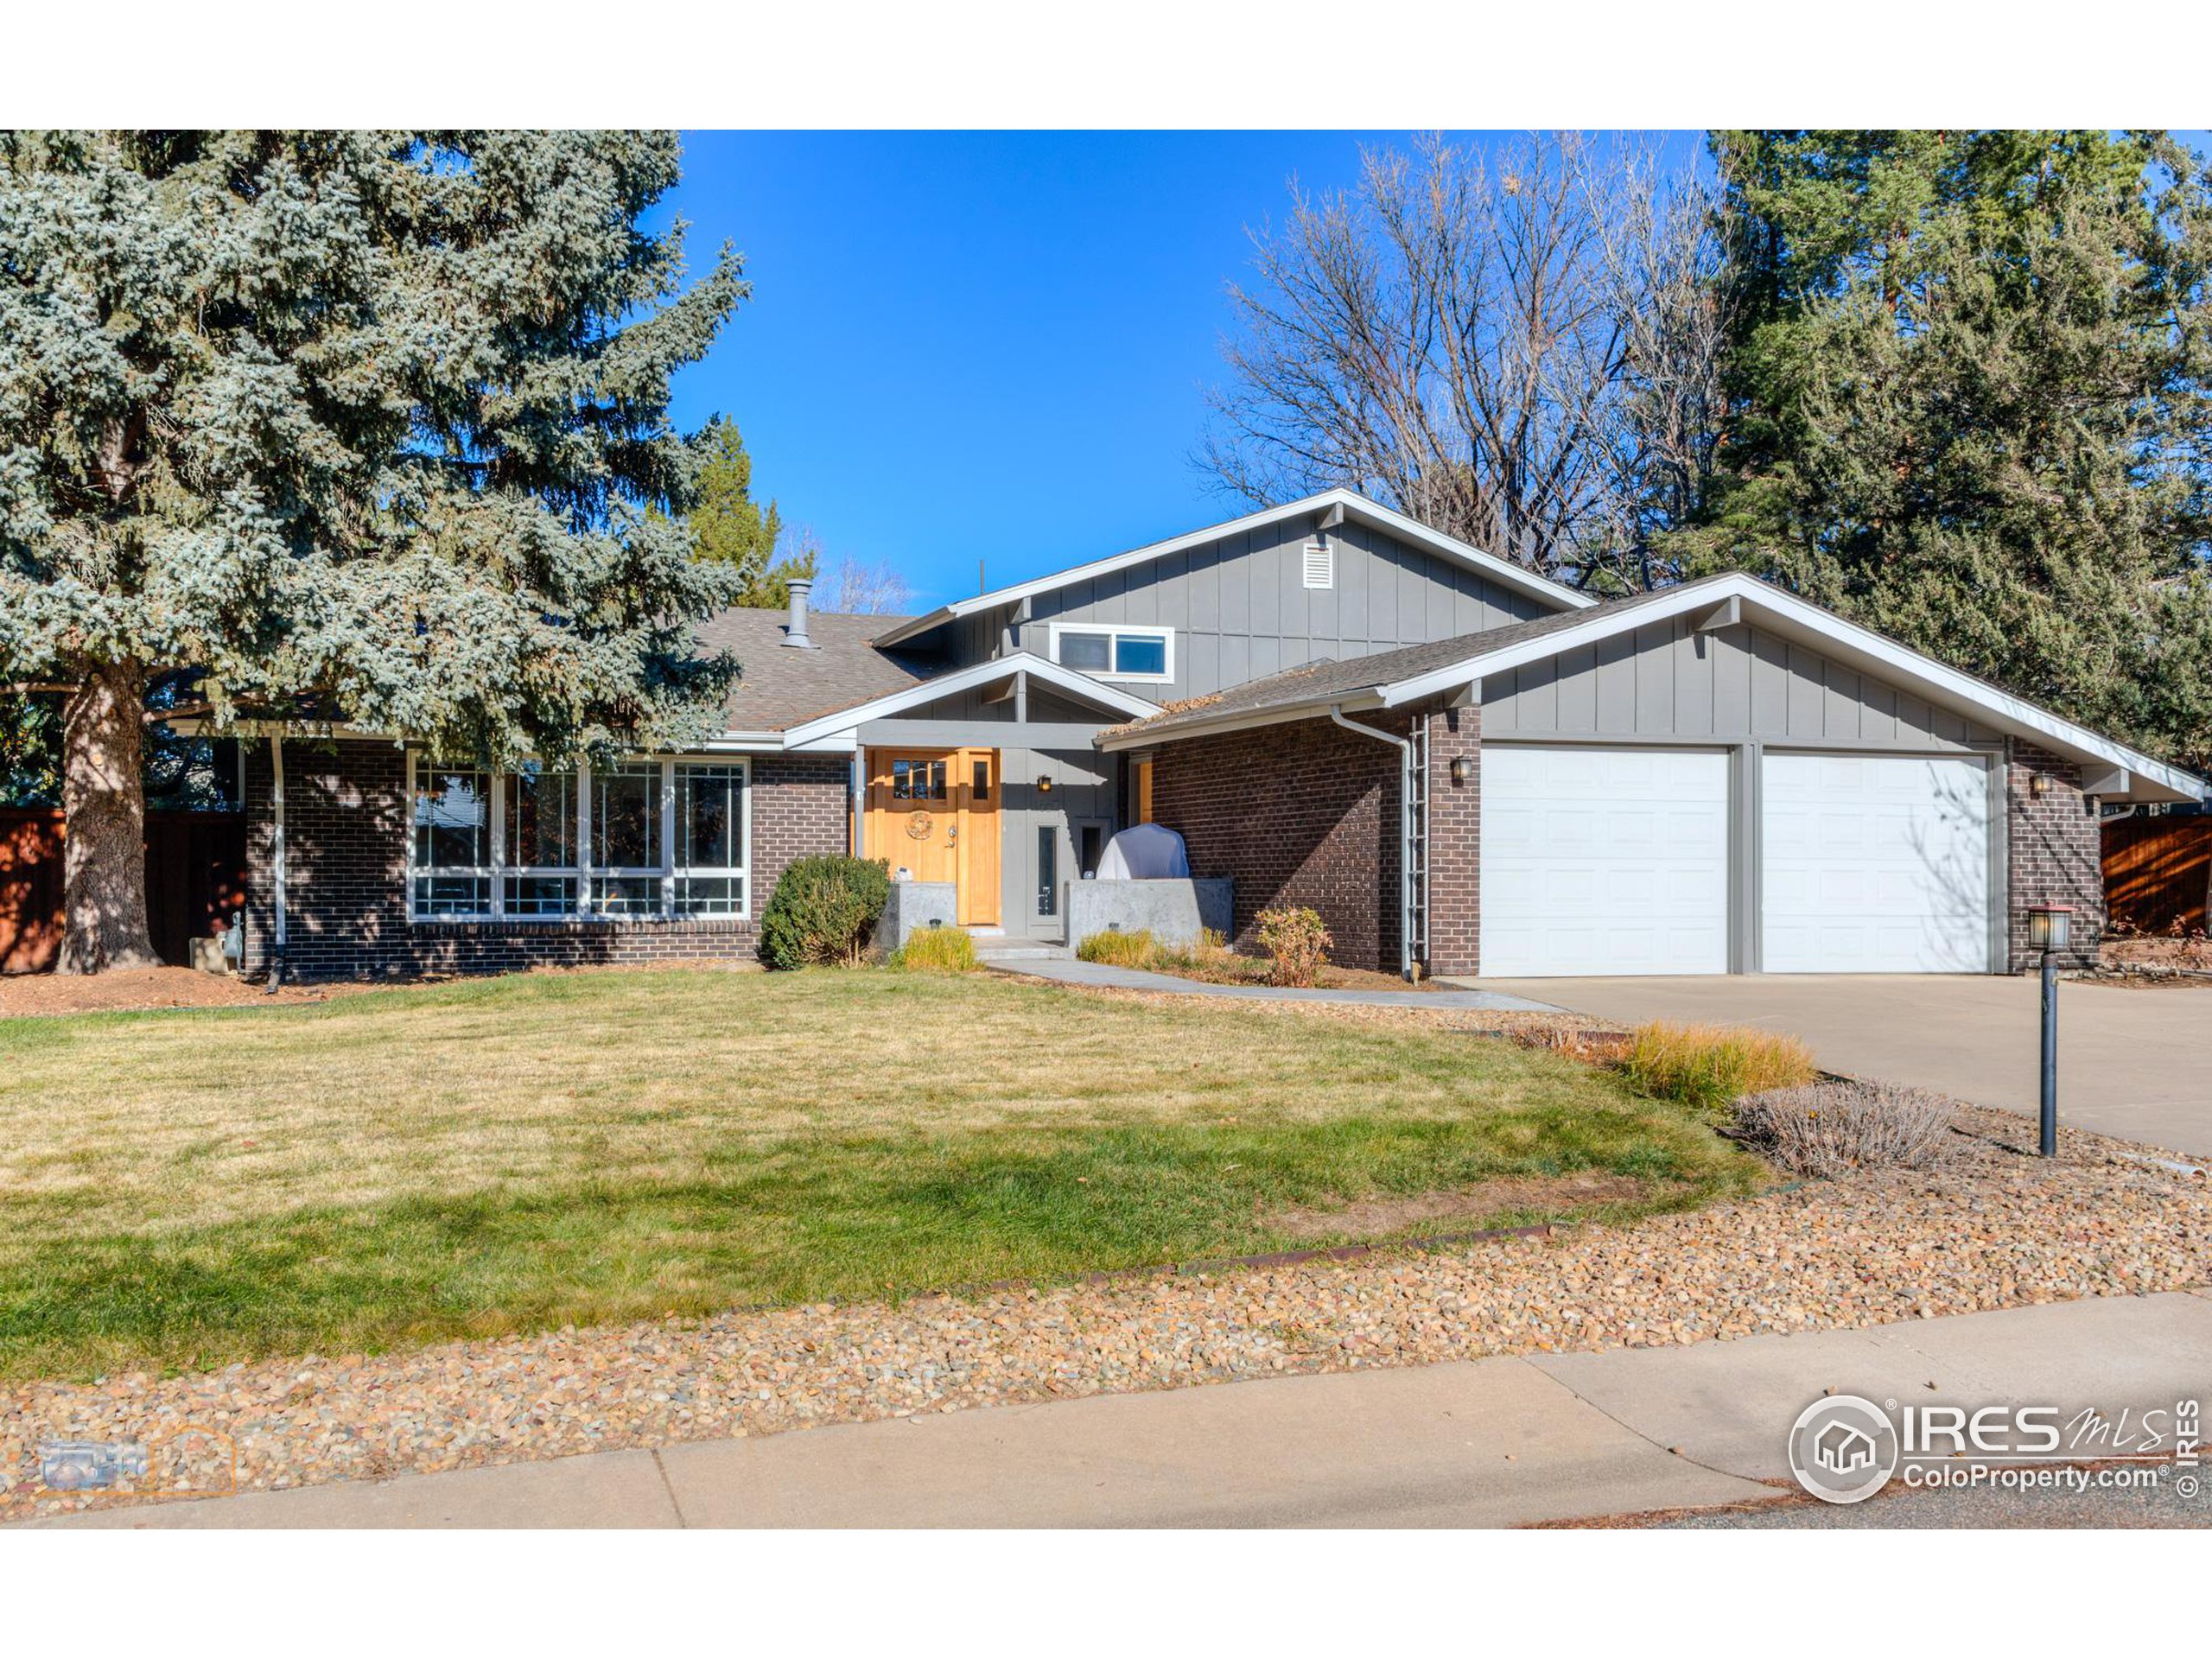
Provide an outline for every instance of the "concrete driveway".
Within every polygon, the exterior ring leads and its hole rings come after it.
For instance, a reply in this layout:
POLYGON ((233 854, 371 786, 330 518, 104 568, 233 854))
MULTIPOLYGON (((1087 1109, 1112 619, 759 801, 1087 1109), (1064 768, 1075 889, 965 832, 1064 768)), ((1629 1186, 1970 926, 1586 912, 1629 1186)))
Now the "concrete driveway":
MULTIPOLYGON (((1739 976, 1589 979, 1484 979, 1468 982, 1630 1024, 1651 1020, 1740 1024, 1796 1034, 1810 1046, 1823 1066, 1840 1073, 1924 1087, 1962 1100, 2033 1114, 2037 1109, 2038 980, 2031 976, 1739 976)), ((2124 988, 2063 982, 2059 988, 2061 1120, 2107 1135, 2212 1157, 2212 988, 2124 988)))

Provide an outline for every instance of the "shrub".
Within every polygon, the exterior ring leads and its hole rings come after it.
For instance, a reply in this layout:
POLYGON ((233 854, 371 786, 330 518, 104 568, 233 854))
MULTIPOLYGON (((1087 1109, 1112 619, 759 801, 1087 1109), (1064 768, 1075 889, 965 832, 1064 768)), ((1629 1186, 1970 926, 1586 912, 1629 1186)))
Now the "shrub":
POLYGON ((1301 907, 1262 911, 1257 917, 1259 941, 1273 960, 1269 982, 1283 987, 1308 988, 1313 986, 1333 941, 1317 911, 1301 907))
POLYGON ((760 952, 772 969, 791 969, 817 964, 857 965, 889 894, 887 863, 840 855, 819 855, 798 859, 785 870, 763 914, 760 952))
POLYGON ((1888 1166, 1923 1169, 1948 1157, 1955 1145, 1950 1135, 1954 1109, 1948 1100, 1915 1090, 1837 1081, 1783 1089, 1750 1096, 1738 1103, 1735 1127, 1738 1135, 1784 1168, 1812 1177, 1835 1178, 1857 1169, 1888 1166))
POLYGON ((888 958, 888 965, 901 971, 954 974, 977 971, 981 966, 970 935, 958 928, 925 928, 911 934, 903 946, 888 958))
POLYGON ((1717 1117, 1744 1095, 1812 1084, 1817 1074, 1811 1054, 1796 1038, 1746 1028, 1651 1022, 1637 1029, 1619 1064, 1631 1084, 1652 1097, 1675 1101, 1717 1117))
POLYGON ((1148 929, 1126 932, 1109 930, 1089 935, 1077 944, 1077 956, 1082 961, 1127 968, 1141 969, 1150 965, 1159 950, 1156 939, 1148 929))

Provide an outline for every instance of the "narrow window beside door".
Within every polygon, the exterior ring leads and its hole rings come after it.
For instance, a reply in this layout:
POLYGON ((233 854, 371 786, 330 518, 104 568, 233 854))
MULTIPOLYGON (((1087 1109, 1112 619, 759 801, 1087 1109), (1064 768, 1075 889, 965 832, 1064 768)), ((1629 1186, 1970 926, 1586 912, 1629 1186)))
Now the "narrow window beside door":
POLYGON ((1038 886, 1037 914, 1045 917, 1056 916, 1058 878, 1057 867, 1058 837, 1055 826, 1045 825, 1038 830, 1038 886))

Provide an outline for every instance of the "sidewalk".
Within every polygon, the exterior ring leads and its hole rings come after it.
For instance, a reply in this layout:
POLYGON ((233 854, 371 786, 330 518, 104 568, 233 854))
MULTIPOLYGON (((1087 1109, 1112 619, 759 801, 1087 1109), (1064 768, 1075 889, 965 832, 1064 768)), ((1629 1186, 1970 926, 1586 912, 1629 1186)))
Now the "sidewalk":
POLYGON ((995 971, 1074 985, 1251 1001, 1453 1010, 1560 1012, 1554 1005, 1501 992, 1478 990, 1402 991, 1300 989, 1269 986, 1217 984, 1171 975, 1079 961, 1071 957, 987 956, 984 963, 995 971))
POLYGON ((1783 1440, 1797 1411, 1825 1389, 1904 1400, 1939 1389, 1944 1402, 2168 1409, 2212 1379, 2212 1293, 2093 1300, 1850 1331, 1318 1376, 978 1410, 440 1474, 78 1515, 28 1524, 106 1528, 468 1527, 1498 1526, 1772 1499, 1789 1491, 1783 1440))

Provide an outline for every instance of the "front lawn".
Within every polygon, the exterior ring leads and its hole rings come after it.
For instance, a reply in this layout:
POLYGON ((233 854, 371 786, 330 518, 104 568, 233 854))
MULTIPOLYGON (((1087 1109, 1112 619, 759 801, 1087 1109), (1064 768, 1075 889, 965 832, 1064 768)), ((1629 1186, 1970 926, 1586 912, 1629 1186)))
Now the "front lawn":
POLYGON ((682 969, 518 977, 260 1008, 0 1020, 0 1376, 204 1366, 270 1353, 344 1351, 757 1303, 880 1296, 1438 1229, 1439 1196, 1466 1192, 1455 1227, 1686 1207, 1755 1183, 1762 1168, 1679 1109, 1639 1098, 1609 1073, 1494 1039, 1249 1007, 1120 1000, 989 978, 821 972, 774 976, 682 969))

